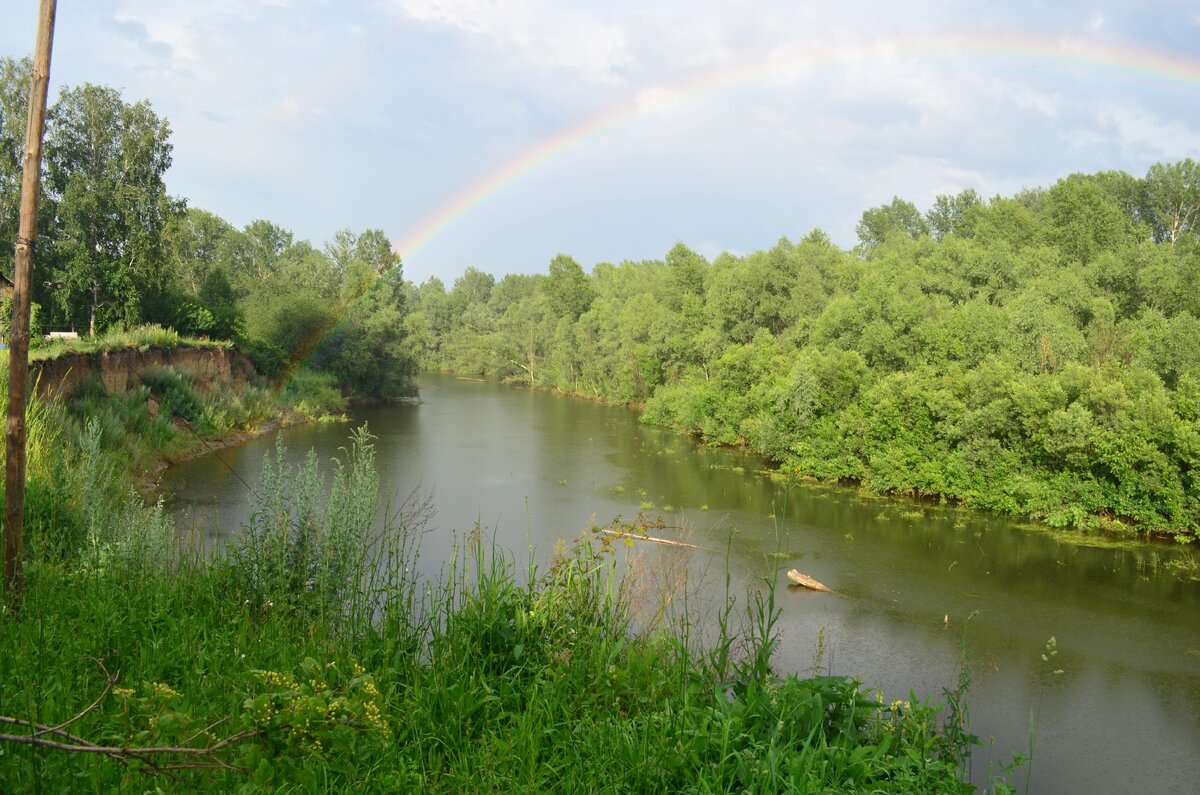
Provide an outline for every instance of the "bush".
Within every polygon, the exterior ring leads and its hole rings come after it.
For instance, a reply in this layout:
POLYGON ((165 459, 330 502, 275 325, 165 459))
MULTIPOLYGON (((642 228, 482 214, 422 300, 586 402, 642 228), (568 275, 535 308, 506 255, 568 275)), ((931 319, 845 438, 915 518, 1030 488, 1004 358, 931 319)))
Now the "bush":
POLYGON ((316 373, 302 367, 293 373, 280 393, 280 401, 299 414, 312 418, 329 415, 343 411, 346 405, 346 400, 337 387, 335 376, 325 373, 316 373))
POLYGON ((171 367, 146 369, 141 375, 141 380, 159 404, 159 412, 169 418, 180 418, 196 426, 197 432, 206 433, 211 432, 203 406, 192 385, 191 379, 171 367))

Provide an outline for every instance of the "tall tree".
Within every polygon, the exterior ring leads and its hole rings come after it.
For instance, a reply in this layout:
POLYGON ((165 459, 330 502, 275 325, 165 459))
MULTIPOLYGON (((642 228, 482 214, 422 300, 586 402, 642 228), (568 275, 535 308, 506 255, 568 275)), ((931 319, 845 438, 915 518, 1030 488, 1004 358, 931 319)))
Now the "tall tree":
POLYGON ((89 84, 63 91, 50 116, 47 149, 48 178, 56 209, 57 238, 53 253, 55 278, 62 283, 56 295, 63 320, 79 322, 86 318, 90 334, 112 321, 137 322, 142 292, 160 281, 165 260, 163 231, 168 219, 182 207, 168 196, 162 176, 171 163, 170 129, 165 119, 158 117, 147 102, 125 103, 115 89, 89 84))
POLYGON ((574 321, 589 308, 594 297, 594 293, 587 276, 580 265, 570 256, 559 254, 550 262, 547 289, 558 313, 574 321))
POLYGON ((397 264, 376 278, 362 296, 345 308, 345 313, 319 345, 312 359, 313 368, 333 373, 344 388, 358 395, 377 398, 392 398, 416 394, 412 378, 416 371, 416 362, 407 339, 406 308, 401 267, 397 264))
POLYGON ((976 210, 985 204, 974 189, 966 189, 952 196, 938 194, 932 207, 926 214, 925 219, 934 237, 939 241, 949 235, 970 236, 974 223, 976 210))
POLYGON ((325 246, 324 250, 341 282, 341 299, 345 302, 352 301, 364 294, 376 278, 399 266, 399 258, 385 234, 380 229, 370 229, 358 234, 349 229, 341 229, 325 246))
POLYGON ((671 292, 666 298, 671 308, 677 311, 681 307, 685 295, 693 295, 702 296, 704 292, 704 285, 709 265, 704 258, 681 242, 677 242, 666 255, 666 264, 668 269, 671 292))
POLYGON ((1190 158, 1171 164, 1157 163, 1150 167, 1143 183, 1142 213, 1151 224, 1155 241, 1174 243, 1186 234, 1200 234, 1200 164, 1190 158))
POLYGON ((188 208, 186 212, 170 218, 164 233, 172 281, 180 285, 193 295, 198 295, 211 270, 220 263, 226 238, 235 233, 233 226, 215 214, 195 208, 188 208))
POLYGON ((495 280, 493 276, 474 267, 468 267, 460 277, 455 282, 449 295, 456 312, 462 313, 471 305, 488 303, 495 280))
POLYGON ((229 263, 231 281, 244 292, 274 274, 279 260, 294 244, 294 237, 292 232, 266 220, 258 219, 250 223, 239 233, 227 236, 222 257, 229 263))
MULTIPOLYGON (((0 59, 0 239, 11 242, 16 239, 22 175, 22 154, 25 143, 32 69, 32 61, 28 58, 17 60, 6 57, 0 59)), ((4 271, 12 266, 8 262, 4 271)))
POLYGON ((1124 212, 1099 178, 1091 175, 1073 174, 1055 184, 1048 193, 1044 209, 1049 225, 1049 238, 1069 258, 1082 263, 1092 262, 1101 251, 1118 251, 1123 245, 1135 242, 1136 238, 1133 220, 1124 212))
POLYGON ((929 234, 929 225, 913 204, 898 197, 894 197, 891 203, 865 211, 855 229, 863 249, 868 254, 891 236, 898 235, 913 239, 929 234))
POLYGON ((390 240, 381 229, 367 229, 356 237, 354 249, 356 258, 361 261, 370 264, 377 275, 383 275, 400 266, 400 256, 395 250, 390 240))

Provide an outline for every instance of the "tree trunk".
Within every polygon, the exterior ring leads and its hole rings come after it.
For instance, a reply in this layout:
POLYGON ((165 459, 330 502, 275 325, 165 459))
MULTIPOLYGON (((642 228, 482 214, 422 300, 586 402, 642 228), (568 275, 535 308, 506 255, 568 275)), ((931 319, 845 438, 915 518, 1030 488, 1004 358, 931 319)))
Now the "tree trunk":
POLYGON ((56 5, 56 0, 41 0, 36 38, 26 142, 23 157, 22 191, 18 238, 15 251, 13 307, 10 340, 10 365, 7 420, 4 513, 4 599, 14 611, 19 609, 23 596, 24 581, 23 560, 23 526, 25 501, 26 453, 26 403, 29 383, 28 366, 29 327, 31 304, 31 274, 36 236, 42 147, 56 5))

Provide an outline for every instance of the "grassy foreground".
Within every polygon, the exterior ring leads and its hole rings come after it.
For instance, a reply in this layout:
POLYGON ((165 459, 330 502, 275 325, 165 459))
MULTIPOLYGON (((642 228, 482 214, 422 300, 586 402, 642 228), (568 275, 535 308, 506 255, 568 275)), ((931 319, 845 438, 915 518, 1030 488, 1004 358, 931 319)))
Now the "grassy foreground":
POLYGON ((101 443, 102 425, 93 417, 66 441, 47 407, 35 404, 30 423, 30 523, 26 596, 21 612, 0 615, 0 781, 5 792, 122 791, 632 792, 970 792, 963 780, 971 743, 957 706, 963 692, 947 692, 949 711, 918 699, 887 704, 881 695, 844 676, 780 677, 771 668, 776 611, 767 588, 737 609, 731 600, 718 617, 719 635, 701 645, 686 619, 636 621, 610 545, 600 535, 584 535, 541 570, 520 578, 511 562, 474 541, 433 581, 415 576, 419 539, 429 508, 413 500, 393 511, 381 531, 375 523, 380 489, 369 435, 355 432, 344 459, 323 473, 313 455, 299 468, 288 467, 282 448, 266 460, 251 519, 232 543, 213 558, 180 552, 176 531, 161 509, 124 490, 101 443))

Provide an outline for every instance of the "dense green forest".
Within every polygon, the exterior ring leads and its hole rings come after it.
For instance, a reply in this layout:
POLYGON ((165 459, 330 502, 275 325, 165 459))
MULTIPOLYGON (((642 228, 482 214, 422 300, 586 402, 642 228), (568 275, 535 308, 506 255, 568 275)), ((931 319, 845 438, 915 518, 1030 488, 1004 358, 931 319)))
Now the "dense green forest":
POLYGON ((797 476, 857 481, 878 492, 939 497, 1060 525, 1130 527, 1191 541, 1200 525, 1200 167, 1192 160, 1154 165, 1142 179, 1122 172, 1071 175, 1051 186, 987 200, 970 190, 938 198, 925 214, 902 198, 862 213, 856 248, 843 251, 820 230, 744 256, 724 253, 711 262, 679 243, 662 260, 598 265, 589 274, 569 256, 555 256, 546 275, 492 276, 471 267, 448 291, 436 277, 413 289, 405 328, 424 366, 491 375, 644 407, 645 421, 685 429, 717 444, 748 444, 797 476))
MULTIPOLYGON (((162 177, 173 161, 169 122, 144 101, 129 103, 114 88, 86 84, 63 89, 48 112, 33 298, 35 339, 48 330, 73 330, 85 335, 149 324, 173 328, 181 334, 233 340, 253 355, 265 375, 283 375, 301 363, 338 384, 345 392, 367 397, 392 397, 412 393, 413 362, 403 339, 404 294, 400 262, 383 232, 342 230, 320 249, 267 220, 255 220, 241 229, 168 193, 162 177)), ((31 67, 30 60, 0 59, 0 237, 15 241, 31 67)))

